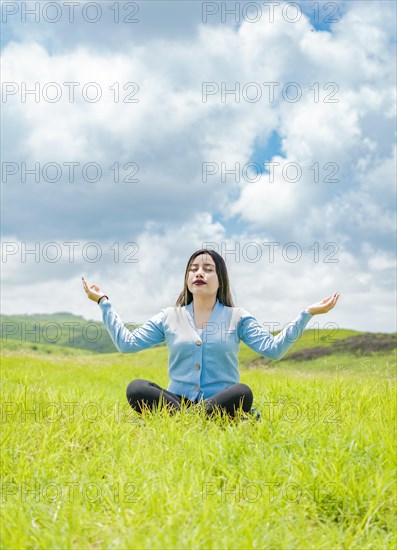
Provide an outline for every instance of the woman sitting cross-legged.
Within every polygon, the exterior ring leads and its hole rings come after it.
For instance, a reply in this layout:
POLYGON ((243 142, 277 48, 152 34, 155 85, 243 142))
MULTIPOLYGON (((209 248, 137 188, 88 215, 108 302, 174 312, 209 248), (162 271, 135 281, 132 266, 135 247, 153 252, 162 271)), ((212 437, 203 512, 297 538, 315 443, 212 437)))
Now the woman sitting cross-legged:
POLYGON ((149 380, 134 380, 127 386, 127 399, 132 408, 141 413, 146 408, 151 409, 165 407, 174 412, 180 409, 183 402, 188 407, 201 404, 209 415, 218 412, 234 417, 238 411, 250 412, 253 401, 252 389, 240 382, 238 366, 238 354, 241 341, 262 356, 275 360, 283 356, 301 335, 313 315, 327 312, 335 306, 340 295, 336 292, 318 303, 312 305, 301 311, 296 319, 274 337, 260 326, 257 320, 245 309, 233 306, 226 265, 222 257, 215 251, 203 249, 195 252, 188 261, 184 279, 184 286, 174 306, 166 307, 142 325, 131 331, 126 328, 106 295, 95 284, 89 285, 83 277, 83 286, 89 299, 97 302, 102 311, 103 321, 117 349, 123 353, 135 353, 165 341, 169 350, 169 374, 170 380, 167 390, 149 380))

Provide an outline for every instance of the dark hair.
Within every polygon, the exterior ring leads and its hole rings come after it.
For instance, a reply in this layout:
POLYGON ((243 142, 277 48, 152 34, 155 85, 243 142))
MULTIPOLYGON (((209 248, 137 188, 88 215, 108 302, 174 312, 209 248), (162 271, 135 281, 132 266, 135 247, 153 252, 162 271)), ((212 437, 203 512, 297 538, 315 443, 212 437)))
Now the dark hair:
POLYGON ((231 295, 228 274, 226 264, 223 258, 215 251, 206 249, 202 249, 193 253, 189 259, 186 268, 184 280, 184 287, 177 300, 175 306, 185 306, 189 304, 193 301, 193 294, 188 290, 187 281, 190 267, 196 257, 201 254, 209 254, 214 261, 219 282, 219 286, 216 298, 223 304, 230 307, 234 307, 233 301, 231 295))

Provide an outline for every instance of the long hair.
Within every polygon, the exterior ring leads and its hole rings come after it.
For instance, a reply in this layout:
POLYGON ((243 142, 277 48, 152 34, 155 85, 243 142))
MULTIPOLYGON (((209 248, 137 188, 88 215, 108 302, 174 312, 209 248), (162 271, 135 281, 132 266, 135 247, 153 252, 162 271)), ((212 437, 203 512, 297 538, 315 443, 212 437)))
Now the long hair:
POLYGON ((214 261, 217 275, 219 283, 219 287, 216 296, 220 303, 230 307, 234 307, 230 289, 229 279, 226 265, 224 259, 215 251, 206 249, 202 249, 193 253, 189 259, 186 268, 184 280, 184 286, 176 302, 175 306, 185 306, 189 304, 193 301, 193 295, 189 290, 187 284, 188 276, 190 267, 196 257, 201 254, 209 254, 214 261))

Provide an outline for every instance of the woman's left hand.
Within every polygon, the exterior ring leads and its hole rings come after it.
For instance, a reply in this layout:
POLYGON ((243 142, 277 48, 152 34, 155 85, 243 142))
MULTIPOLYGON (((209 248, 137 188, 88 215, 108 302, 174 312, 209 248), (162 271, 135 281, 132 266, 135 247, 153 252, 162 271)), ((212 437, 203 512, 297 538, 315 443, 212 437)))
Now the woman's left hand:
POLYGON ((337 302, 339 297, 339 293, 335 292, 334 294, 324 299, 320 302, 313 304, 305 309, 312 315, 326 313, 332 309, 333 309, 337 302))

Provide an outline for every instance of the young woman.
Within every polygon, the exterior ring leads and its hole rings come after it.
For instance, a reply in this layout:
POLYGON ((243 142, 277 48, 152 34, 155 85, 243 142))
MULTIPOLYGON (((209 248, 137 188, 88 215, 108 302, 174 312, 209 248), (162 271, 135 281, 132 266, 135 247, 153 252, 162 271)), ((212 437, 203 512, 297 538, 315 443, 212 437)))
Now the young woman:
POLYGON ((336 292, 318 303, 312 305, 301 311, 297 318, 274 337, 264 329, 252 315, 244 309, 233 305, 226 265, 222 257, 216 251, 201 249, 192 254, 187 264, 183 288, 174 307, 166 307, 133 332, 127 329, 113 308, 109 298, 94 284, 88 285, 83 276, 83 285, 88 298, 98 303, 102 311, 103 321, 117 349, 123 353, 135 353, 165 341, 169 350, 168 372, 170 380, 167 390, 148 380, 134 380, 127 386, 127 399, 132 408, 141 413, 143 409, 166 406, 172 411, 179 410, 183 402, 188 406, 201 403, 208 414, 218 411, 234 417, 239 409, 246 412, 250 411, 253 400, 252 390, 246 385, 239 383, 238 356, 240 339, 259 354, 272 359, 280 359, 300 336, 313 315, 327 312, 335 306, 340 295, 336 292))

